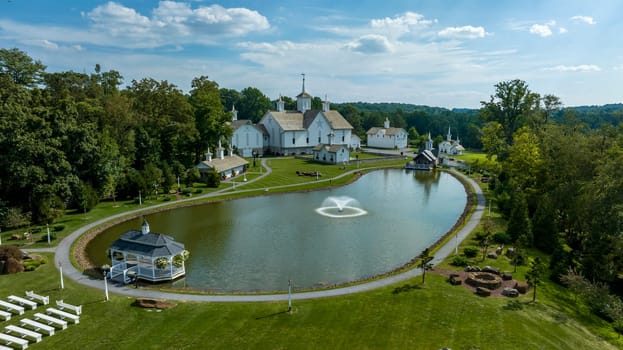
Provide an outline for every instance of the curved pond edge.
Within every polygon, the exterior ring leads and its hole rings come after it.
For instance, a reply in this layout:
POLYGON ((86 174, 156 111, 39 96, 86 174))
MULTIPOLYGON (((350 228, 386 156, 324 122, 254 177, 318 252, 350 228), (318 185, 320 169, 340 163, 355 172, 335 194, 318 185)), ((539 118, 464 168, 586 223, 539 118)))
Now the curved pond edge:
MULTIPOLYGON (((162 210, 169 210, 177 207, 168 203, 134 211, 117 214, 86 225, 75 231, 59 243, 55 257, 55 264, 65 267, 64 275, 81 284, 99 289, 104 289, 101 278, 89 276, 89 271, 80 272, 71 262, 72 257, 78 260, 80 242, 86 242, 81 238, 90 234, 96 235, 102 228, 132 219, 138 216, 162 210)), ((483 192, 475 181, 463 174, 452 170, 447 172, 460 181, 466 190, 467 202, 462 215, 449 232, 445 234, 430 247, 435 256, 431 263, 437 265, 453 252, 457 243, 462 241, 477 227, 483 214, 485 206, 485 198, 483 192), (455 244, 450 240, 453 236, 456 240, 455 244)), ((421 270, 413 267, 418 258, 414 258, 402 267, 389 272, 374 276, 364 280, 352 281, 335 286, 329 286, 320 290, 297 292, 292 294, 292 299, 297 300, 319 298, 351 294, 375 289, 408 280, 421 274, 421 270)), ((229 302, 254 302, 287 300, 288 295, 284 293, 274 294, 188 294, 194 291, 165 292, 154 289, 136 289, 131 286, 116 285, 110 288, 113 293, 136 297, 164 299, 184 301, 229 302)), ((184 203, 180 205, 196 205, 205 203, 205 201, 191 203, 184 203)), ((352 182, 359 177, 354 176, 352 182)))

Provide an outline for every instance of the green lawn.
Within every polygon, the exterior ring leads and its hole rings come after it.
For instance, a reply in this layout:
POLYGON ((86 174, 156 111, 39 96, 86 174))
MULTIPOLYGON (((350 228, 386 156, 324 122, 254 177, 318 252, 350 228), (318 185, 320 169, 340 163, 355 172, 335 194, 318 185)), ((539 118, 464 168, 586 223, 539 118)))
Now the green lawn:
MULTIPOLYGON (((293 302, 293 313, 285 313, 287 303, 203 303, 181 302, 171 309, 160 312, 146 310, 131 306, 134 299, 113 295, 108 303, 103 301, 103 292, 85 287, 65 279, 66 290, 59 291, 58 272, 52 264, 45 264, 38 271, 0 277, 0 290, 3 297, 12 294, 21 295, 30 288, 55 300, 63 298, 66 302, 84 305, 80 324, 73 325, 51 337, 45 337, 41 343, 31 345, 32 349, 192 349, 200 348, 309 349, 325 348, 334 349, 438 349, 445 346, 455 349, 615 349, 572 318, 577 314, 570 307, 572 302, 565 293, 550 285, 541 288, 537 303, 529 303, 530 296, 523 296, 516 300, 478 297, 463 287, 449 285, 442 276, 428 273, 425 285, 421 285, 419 279, 365 293, 342 297, 293 302)), ((603 325, 587 313, 578 316, 595 328, 603 325)), ((17 324, 22 317, 31 317, 35 311, 27 311, 24 316, 15 316, 4 325, 17 324)))

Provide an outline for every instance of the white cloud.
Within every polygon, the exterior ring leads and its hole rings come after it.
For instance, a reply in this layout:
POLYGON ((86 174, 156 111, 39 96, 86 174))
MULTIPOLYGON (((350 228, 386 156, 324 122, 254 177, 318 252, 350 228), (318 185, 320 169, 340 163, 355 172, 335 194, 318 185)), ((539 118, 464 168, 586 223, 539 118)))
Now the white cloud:
POLYGON ((181 43, 211 43, 222 37, 244 36, 250 33, 269 29, 270 25, 267 19, 256 11, 243 8, 225 8, 218 5, 202 6, 192 9, 191 4, 172 1, 160 1, 158 7, 153 10, 151 19, 133 9, 111 1, 99 6, 82 15, 90 20, 92 29, 116 39, 131 40, 119 46, 136 47, 155 47, 163 45, 177 45, 181 43))
POLYGON ((573 16, 569 18, 573 21, 580 22, 587 24, 592 25, 596 24, 596 21, 592 18, 594 17, 587 16, 583 16, 577 15, 579 16, 573 16))
POLYGON ((582 65, 570 66, 564 65, 560 65, 548 68, 545 69, 551 71, 570 72, 594 72, 601 71, 600 67, 596 65, 588 65, 584 64, 582 65))
POLYGON ((391 52, 394 50, 392 45, 389 41, 385 36, 373 34, 368 34, 370 35, 365 35, 347 44, 346 47, 350 50, 362 53, 371 54, 384 53, 391 52))
POLYGON ((562 27, 559 28, 559 33, 562 34, 567 33, 568 31, 566 28, 562 27))
POLYGON ((483 38, 487 34, 485 30, 482 26, 475 27, 470 25, 466 26, 458 27, 448 27, 438 32, 438 35, 442 37, 462 39, 470 39, 483 38))
POLYGON ((55 50, 59 48, 59 45, 51 41, 47 40, 43 39, 45 40, 33 40, 29 42, 30 45, 37 46, 47 49, 55 50))
POLYGON ((613 67, 614 70, 617 71, 623 71, 623 64, 619 64, 619 65, 613 67))
POLYGON ((386 35, 395 36, 400 36, 406 33, 410 33, 419 28, 428 26, 435 21, 431 20, 425 19, 423 15, 413 12, 406 12, 403 14, 392 18, 388 17, 377 19, 372 19, 370 22, 370 26, 373 30, 386 35))
POLYGON ((548 24, 534 24, 530 27, 529 31, 530 33, 541 36, 542 37, 546 37, 552 35, 552 32, 548 24))

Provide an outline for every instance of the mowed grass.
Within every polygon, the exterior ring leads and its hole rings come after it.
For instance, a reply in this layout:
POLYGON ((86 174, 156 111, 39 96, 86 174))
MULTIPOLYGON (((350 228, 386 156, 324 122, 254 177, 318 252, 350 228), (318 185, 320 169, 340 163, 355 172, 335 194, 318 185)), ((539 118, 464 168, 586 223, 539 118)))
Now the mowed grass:
MULTIPOLYGON (((41 294, 50 295, 51 300, 62 299, 69 303, 83 304, 83 313, 79 325, 72 325, 37 344, 30 344, 32 349, 229 349, 237 348, 270 349, 438 349, 444 347, 455 349, 609 349, 615 348, 590 332, 566 313, 564 309, 550 306, 545 302, 529 303, 529 296, 523 296, 517 300, 502 298, 480 298, 461 286, 450 286, 441 275, 427 274, 426 283, 422 285, 419 278, 393 286, 350 296, 293 302, 293 312, 286 314, 287 302, 259 303, 211 303, 177 302, 175 307, 158 312, 131 306, 134 299, 113 294, 109 302, 103 302, 103 291, 88 288, 66 279, 64 291, 59 290, 58 270, 49 262, 36 271, 0 277, 0 292, 3 298, 11 294, 23 295, 24 291, 32 289, 41 294)), ((24 316, 15 316, 3 325, 19 324, 19 319, 32 316, 36 311, 27 311, 24 316)), ((543 288, 543 298, 561 297, 543 288)))

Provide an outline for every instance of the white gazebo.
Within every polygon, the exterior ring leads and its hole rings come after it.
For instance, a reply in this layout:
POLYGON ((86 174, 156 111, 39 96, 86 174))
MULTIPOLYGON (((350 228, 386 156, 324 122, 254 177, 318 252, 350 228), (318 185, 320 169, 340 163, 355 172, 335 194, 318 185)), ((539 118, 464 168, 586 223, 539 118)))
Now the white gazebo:
POLYGON ((172 237, 158 233, 150 232, 148 222, 144 221, 141 231, 131 230, 123 233, 119 239, 112 243, 109 249, 109 256, 111 260, 110 279, 119 280, 124 283, 132 282, 127 273, 131 272, 135 274, 136 278, 153 282, 174 280, 185 275, 185 261, 189 255, 183 244, 175 241, 172 237))

